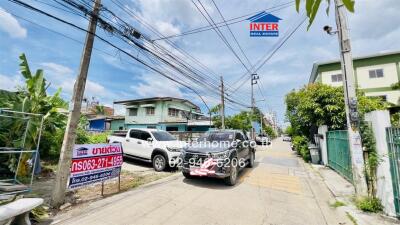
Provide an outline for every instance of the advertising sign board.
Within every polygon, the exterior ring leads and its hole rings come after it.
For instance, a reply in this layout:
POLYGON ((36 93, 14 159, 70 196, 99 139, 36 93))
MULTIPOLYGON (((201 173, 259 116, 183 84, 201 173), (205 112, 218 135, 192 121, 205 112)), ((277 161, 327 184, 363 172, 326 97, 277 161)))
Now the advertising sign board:
POLYGON ((72 189, 83 186, 113 178, 118 177, 120 173, 123 160, 123 154, 122 147, 120 143, 111 143, 109 144, 89 144, 75 145, 73 151, 71 166, 71 173, 69 181, 68 188, 72 189))

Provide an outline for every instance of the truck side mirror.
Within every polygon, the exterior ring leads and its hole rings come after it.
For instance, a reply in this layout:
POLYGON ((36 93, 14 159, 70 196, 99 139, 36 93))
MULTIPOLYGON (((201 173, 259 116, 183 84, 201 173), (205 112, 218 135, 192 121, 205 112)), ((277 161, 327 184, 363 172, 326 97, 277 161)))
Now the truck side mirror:
POLYGON ((148 143, 149 142, 153 142, 153 140, 150 136, 149 138, 147 138, 148 143))

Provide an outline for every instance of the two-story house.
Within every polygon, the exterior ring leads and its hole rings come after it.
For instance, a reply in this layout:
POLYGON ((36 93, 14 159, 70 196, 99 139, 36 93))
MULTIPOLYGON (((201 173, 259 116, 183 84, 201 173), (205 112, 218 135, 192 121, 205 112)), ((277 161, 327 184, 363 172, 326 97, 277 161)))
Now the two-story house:
MULTIPOLYGON (((353 59, 353 69, 357 88, 365 92, 366 96, 378 96, 391 103, 399 105, 400 90, 394 90, 391 86, 400 81, 400 51, 396 52, 384 53, 359 57, 353 59)), ((343 78, 341 68, 341 64, 339 60, 335 61, 324 62, 318 63, 314 63, 312 71, 310 76, 309 83, 319 82, 333 86, 343 86, 343 78)))
POLYGON ((190 101, 183 99, 171 97, 152 97, 154 98, 135 99, 133 100, 117 101, 113 104, 118 104, 125 105, 126 110, 125 119, 125 128, 154 128, 169 131, 207 131, 212 125, 209 118, 205 118, 201 112, 199 107, 190 101))

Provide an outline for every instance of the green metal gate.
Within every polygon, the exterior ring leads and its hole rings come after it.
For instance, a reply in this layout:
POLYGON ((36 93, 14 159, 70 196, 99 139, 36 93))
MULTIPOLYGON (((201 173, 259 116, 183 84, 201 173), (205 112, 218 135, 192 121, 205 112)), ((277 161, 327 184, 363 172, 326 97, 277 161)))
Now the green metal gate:
POLYGON ((397 216, 400 216, 400 192, 399 194, 400 186, 399 182, 400 178, 399 176, 400 172, 399 168, 400 166, 400 128, 394 128, 388 127, 390 128, 386 128, 386 134, 388 146, 388 151, 390 163, 390 167, 392 178, 393 191, 394 195, 394 200, 395 208, 397 216))
POLYGON ((328 162, 328 166, 333 169, 345 178, 351 182, 353 182, 352 168, 351 163, 351 158, 350 151, 349 147, 348 134, 346 130, 338 130, 336 131, 331 131, 327 132, 327 140, 328 162))

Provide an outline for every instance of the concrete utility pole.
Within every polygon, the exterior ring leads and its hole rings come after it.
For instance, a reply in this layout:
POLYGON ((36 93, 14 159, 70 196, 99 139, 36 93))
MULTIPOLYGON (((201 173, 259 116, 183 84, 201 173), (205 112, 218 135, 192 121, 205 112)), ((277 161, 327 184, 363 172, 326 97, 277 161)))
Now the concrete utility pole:
POLYGON ((335 0, 337 32, 338 32, 339 42, 341 52, 341 64, 343 76, 343 82, 344 92, 346 111, 348 134, 349 143, 352 165, 353 179, 357 197, 366 196, 367 194, 367 186, 364 171, 364 161, 361 141, 361 137, 359 131, 359 121, 357 108, 356 85, 354 81, 353 68, 353 61, 351 52, 351 48, 346 15, 346 10, 342 0, 335 0))
POLYGON ((78 77, 75 82, 71 105, 67 124, 63 142, 60 154, 60 157, 58 165, 54 188, 52 194, 51 206, 57 207, 64 203, 65 192, 67 187, 67 184, 70 173, 70 167, 73 147, 75 143, 76 131, 79 121, 82 101, 90 62, 93 45, 94 41, 98 16, 101 4, 101 0, 95 0, 93 13, 88 26, 88 32, 86 36, 85 44, 82 55, 78 77))
POLYGON ((263 115, 261 110, 261 118, 260 116, 261 120, 260 118, 261 122, 260 120, 261 128, 261 133, 263 133, 263 115))
POLYGON ((222 76, 220 77, 221 83, 221 104, 220 111, 221 117, 222 129, 225 129, 225 106, 224 101, 225 103, 224 96, 224 87, 223 78, 222 76))
MULTIPOLYGON (((257 74, 251 74, 251 113, 254 114, 255 112, 255 106, 254 89, 254 85, 257 84, 257 81, 259 78, 257 74)), ((255 129, 252 123, 251 137, 254 141, 255 137, 255 129)), ((250 121, 252 122, 254 121, 250 121)))

